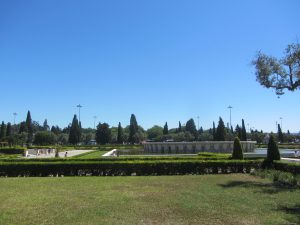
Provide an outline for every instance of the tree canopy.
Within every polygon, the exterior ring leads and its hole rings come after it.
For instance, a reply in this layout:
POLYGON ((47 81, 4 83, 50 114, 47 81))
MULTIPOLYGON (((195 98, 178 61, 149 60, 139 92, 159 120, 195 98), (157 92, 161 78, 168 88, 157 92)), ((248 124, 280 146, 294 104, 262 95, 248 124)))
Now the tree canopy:
POLYGON ((294 91, 300 88, 300 44, 291 44, 286 47, 284 54, 284 58, 278 59, 272 56, 269 56, 261 52, 260 51, 252 62, 255 67, 256 71, 255 72, 257 81, 263 86, 267 88, 274 88, 278 96, 284 94, 284 90, 294 91))

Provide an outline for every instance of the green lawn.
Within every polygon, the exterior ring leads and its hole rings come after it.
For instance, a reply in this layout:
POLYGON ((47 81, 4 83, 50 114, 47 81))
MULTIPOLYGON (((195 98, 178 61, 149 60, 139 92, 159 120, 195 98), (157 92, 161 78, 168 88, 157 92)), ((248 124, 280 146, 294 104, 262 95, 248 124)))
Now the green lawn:
POLYGON ((64 224, 68 225, 111 224, 235 224, 300 224, 300 190, 275 186, 267 180, 243 174, 236 174, 232 175, 171 176, 141 177, 75 177, 53 178, 0 178, 0 225, 15 224, 64 224))
POLYGON ((80 155, 74 156, 71 158, 89 159, 94 159, 101 158, 103 154, 107 153, 109 151, 101 151, 97 150, 92 152, 86 153, 84 153, 80 155))

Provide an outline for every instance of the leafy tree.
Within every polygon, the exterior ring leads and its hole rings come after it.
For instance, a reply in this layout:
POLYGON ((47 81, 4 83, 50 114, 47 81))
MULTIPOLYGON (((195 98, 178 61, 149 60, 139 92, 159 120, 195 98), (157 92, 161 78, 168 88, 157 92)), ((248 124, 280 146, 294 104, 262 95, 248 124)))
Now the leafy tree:
POLYGON ((268 145, 267 154, 267 159, 269 162, 273 162, 273 160, 280 160, 280 154, 277 143, 275 141, 273 134, 271 134, 268 145))
POLYGON ((26 126, 26 122, 24 121, 20 123, 19 131, 19 135, 20 134, 24 132, 27 132, 26 126))
POLYGON ((137 140, 137 135, 136 135, 138 131, 138 124, 136 118, 134 114, 132 114, 130 119, 129 134, 129 139, 128 141, 132 144, 139 142, 138 138, 137 140))
POLYGON ((47 120, 46 118, 43 124, 43 130, 45 131, 49 131, 50 128, 47 122, 47 120))
POLYGON ((198 134, 194 120, 191 118, 191 119, 187 121, 185 130, 189 132, 194 136, 194 140, 198 138, 198 134))
POLYGON ((154 126, 153 127, 148 129, 147 131, 147 135, 148 139, 154 140, 157 141, 161 139, 163 134, 163 128, 159 126, 156 125, 154 126))
POLYGON ((34 139, 34 144, 39 145, 45 146, 47 145, 51 145, 55 144, 57 139, 55 134, 51 132, 47 131, 40 131, 36 133, 34 139))
POLYGON ((6 126, 3 120, 1 125, 0 132, 0 140, 4 139, 6 135, 6 126))
POLYGON ((242 119, 242 123, 241 138, 242 141, 247 141, 247 135, 245 126, 244 119, 242 119))
POLYGON ((58 127, 60 126, 52 126, 51 128, 51 132, 57 135, 58 135, 63 131, 58 127))
POLYGON ((243 149, 241 145, 240 140, 237 136, 234 140, 234 143, 232 157, 234 159, 243 159, 243 149))
POLYGON ((117 137, 117 143, 122 144, 124 141, 124 134, 123 129, 120 122, 119 122, 118 126, 117 137))
POLYGON ((7 123, 6 132, 6 136, 9 137, 12 135, 11 129, 12 131, 11 123, 9 122, 7 123))
POLYGON ((26 122, 25 120, 26 127, 27 133, 28 131, 27 144, 32 143, 33 137, 33 131, 32 120, 30 111, 28 111, 27 113, 26 122))
POLYGON ((163 134, 166 135, 169 133, 168 126, 167 122, 166 122, 163 129, 163 134))
POLYGON ((278 134, 278 139, 282 144, 284 141, 284 136, 282 132, 282 130, 280 126, 280 124, 278 124, 278 129, 277 136, 278 134))
POLYGON ((216 130, 216 141, 225 141, 226 137, 226 129, 223 121, 221 117, 220 116, 218 126, 216 130))
POLYGON ((78 144, 80 141, 80 129, 78 121, 76 114, 75 114, 73 118, 72 124, 70 128, 69 139, 69 143, 70 143, 74 145, 78 144))
POLYGON ((257 81, 263 86, 267 88, 274 88, 278 96, 284 94, 284 90, 294 91, 300 88, 300 44, 291 44, 286 47, 284 54, 285 54, 281 60, 271 56, 267 56, 266 54, 259 52, 255 58, 251 63, 255 66, 256 72, 255 71, 257 81))
POLYGON ((111 139, 111 130, 109 129, 109 125, 106 123, 102 123, 104 124, 99 123, 97 127, 96 134, 96 141, 98 144, 102 144, 103 145, 109 143, 111 139))

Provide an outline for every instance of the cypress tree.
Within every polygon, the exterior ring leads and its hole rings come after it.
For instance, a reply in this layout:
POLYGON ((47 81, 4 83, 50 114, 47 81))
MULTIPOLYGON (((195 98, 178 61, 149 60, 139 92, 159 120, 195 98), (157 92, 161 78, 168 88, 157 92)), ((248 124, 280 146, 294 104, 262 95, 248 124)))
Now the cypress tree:
POLYGON ((199 134, 202 134, 204 132, 202 126, 201 126, 199 130, 199 134))
POLYGON ((216 133, 215 122, 213 122, 213 131, 212 129, 213 140, 216 141, 216 133))
POLYGON ((243 159, 243 149, 241 145, 240 140, 237 136, 234 140, 234 143, 232 157, 234 159, 243 159))
POLYGON ((138 131, 138 124, 136 120, 136 118, 134 114, 132 114, 130 119, 129 134, 129 139, 128 141, 132 144, 133 144, 139 141, 140 140, 136 140, 135 136, 138 131))
POLYGON ((233 134, 234 133, 232 125, 230 128, 231 134, 233 134))
POLYGON ((7 125, 6 130, 6 136, 9 137, 10 137, 12 133, 11 132, 11 124, 10 121, 7 125))
POLYGON ((32 143, 33 137, 33 131, 32 120, 30 111, 28 111, 27 113, 26 122, 25 120, 26 127, 27 133, 28 131, 27 144, 32 143))
POLYGON ((49 131, 50 128, 47 122, 47 119, 45 119, 43 125, 44 132, 45 131, 49 131))
POLYGON ((118 125, 117 141, 119 144, 122 144, 124 140, 123 128, 122 127, 120 121, 118 125))
POLYGON ((166 122, 163 129, 163 134, 166 135, 169 133, 168 126, 167 122, 166 122))
POLYGON ((218 126, 216 130, 216 141, 225 141, 226 135, 226 129, 223 121, 221 117, 220 116, 218 126))
POLYGON ((182 128, 180 120, 179 123, 178 132, 182 132, 182 128))
POLYGON ((242 136, 242 130, 238 124, 235 129, 235 132, 239 139, 241 140, 242 136))
POLYGON ((284 141, 284 136, 282 132, 282 130, 280 126, 280 124, 278 124, 278 131, 277 136, 278 134, 278 139, 282 144, 284 141))
POLYGON ((269 162, 273 162, 273 160, 280 160, 280 153, 276 142, 275 141, 273 134, 271 134, 268 145, 267 154, 267 159, 269 162))
POLYGON ((70 128, 69 137, 69 143, 70 143, 74 145, 78 144, 80 141, 80 130, 78 120, 76 114, 75 114, 73 118, 72 123, 70 128))
POLYGON ((3 120, 1 125, 0 132, 0 139, 4 139, 6 135, 6 126, 3 120))
POLYGON ((243 141, 247 141, 247 135, 245 126, 244 121, 244 119, 242 119, 242 124, 241 139, 243 141))

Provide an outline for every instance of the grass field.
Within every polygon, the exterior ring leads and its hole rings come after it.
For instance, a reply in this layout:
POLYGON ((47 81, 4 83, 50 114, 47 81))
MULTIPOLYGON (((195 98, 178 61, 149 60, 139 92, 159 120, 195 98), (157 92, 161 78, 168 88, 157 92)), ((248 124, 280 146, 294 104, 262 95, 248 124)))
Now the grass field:
POLYGON ((137 177, 75 177, 53 178, 0 178, 0 224, 6 225, 21 224, 64 224, 68 225, 111 224, 256 224, 300 224, 300 190, 275 186, 267 180, 243 174, 228 175, 177 176, 137 177))

